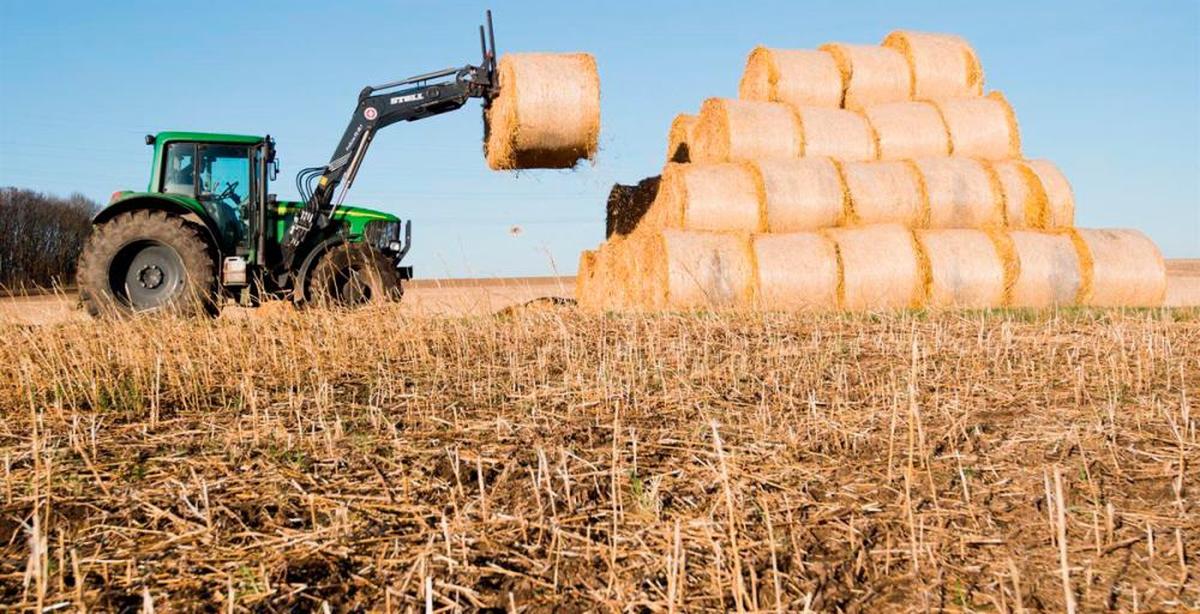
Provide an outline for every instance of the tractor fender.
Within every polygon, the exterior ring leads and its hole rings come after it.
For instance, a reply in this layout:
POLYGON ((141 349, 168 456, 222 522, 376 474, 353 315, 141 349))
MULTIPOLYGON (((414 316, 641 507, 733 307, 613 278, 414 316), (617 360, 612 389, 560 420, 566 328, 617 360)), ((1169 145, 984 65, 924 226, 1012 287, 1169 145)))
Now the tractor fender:
POLYGON ((198 204, 181 202, 177 199, 159 194, 145 193, 133 193, 118 198, 96 213, 92 220, 92 225, 100 225, 119 215, 139 210, 154 210, 163 211, 179 217, 201 229, 206 240, 216 256, 221 256, 225 247, 220 238, 220 234, 209 216, 200 209, 198 204))

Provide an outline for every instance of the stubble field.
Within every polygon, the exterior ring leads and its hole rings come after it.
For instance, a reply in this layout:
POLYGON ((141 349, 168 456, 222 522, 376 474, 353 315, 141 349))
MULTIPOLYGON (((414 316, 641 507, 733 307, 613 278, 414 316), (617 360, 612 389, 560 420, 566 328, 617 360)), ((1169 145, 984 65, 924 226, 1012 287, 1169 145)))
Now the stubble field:
POLYGON ((1197 393, 1200 389, 1200 312, 1194 309, 813 316, 763 314, 603 316, 550 306, 462 318, 415 316, 395 306, 350 313, 310 311, 198 322, 161 318, 48 326, 0 325, 0 458, 0 602, 10 608, 192 611, 391 610, 751 610, 784 611, 1166 609, 1200 606, 1197 393))

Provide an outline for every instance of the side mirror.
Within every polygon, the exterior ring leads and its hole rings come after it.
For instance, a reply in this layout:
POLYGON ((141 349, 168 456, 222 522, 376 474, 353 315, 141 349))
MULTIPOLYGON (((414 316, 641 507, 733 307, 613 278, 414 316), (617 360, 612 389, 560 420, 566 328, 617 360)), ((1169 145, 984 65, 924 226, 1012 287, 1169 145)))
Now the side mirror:
POLYGON ((271 181, 274 182, 277 178, 279 174, 280 170, 280 161, 278 158, 274 158, 271 163, 271 181))

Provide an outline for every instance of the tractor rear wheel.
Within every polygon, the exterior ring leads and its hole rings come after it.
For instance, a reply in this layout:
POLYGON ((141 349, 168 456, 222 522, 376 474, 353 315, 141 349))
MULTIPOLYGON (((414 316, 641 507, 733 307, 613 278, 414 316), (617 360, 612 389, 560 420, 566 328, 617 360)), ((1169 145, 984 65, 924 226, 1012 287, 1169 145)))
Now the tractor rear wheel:
POLYGON ((306 284, 305 301, 308 305, 331 307, 352 308, 401 299, 402 293, 400 277, 391 262, 378 251, 362 243, 337 245, 322 254, 312 269, 306 284))
POLYGON ((206 242, 198 231, 178 217, 159 211, 138 210, 120 215, 94 228, 80 256, 77 279, 83 304, 91 316, 122 315, 150 311, 171 311, 184 315, 214 313, 215 266, 206 242))

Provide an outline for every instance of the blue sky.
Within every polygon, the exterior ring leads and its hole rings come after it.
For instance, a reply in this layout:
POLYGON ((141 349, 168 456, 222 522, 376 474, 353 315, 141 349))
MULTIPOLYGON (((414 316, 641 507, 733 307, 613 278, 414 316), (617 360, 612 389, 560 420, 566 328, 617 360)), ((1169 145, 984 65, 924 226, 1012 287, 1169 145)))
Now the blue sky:
POLYGON ((478 60, 476 27, 488 5, 496 12, 497 44, 504 51, 589 51, 597 57, 602 81, 602 146, 595 165, 568 171, 490 172, 481 155, 482 122, 476 103, 446 116, 387 128, 375 141, 347 202, 380 208, 415 220, 412 260, 420 277, 573 273, 579 252, 603 239, 604 200, 610 185, 659 173, 663 162, 666 131, 675 113, 695 111, 707 96, 733 96, 746 55, 755 44, 806 49, 830 41, 873 43, 897 27, 959 33, 974 44, 984 65, 988 87, 1003 90, 1018 112, 1026 155, 1056 161, 1074 185, 1081 227, 1139 227, 1155 239, 1168 257, 1200 257, 1200 2, 854 2, 850 1, 706 2, 339 2, 155 1, 89 2, 2 0, 0 9, 0 183, 65 194, 76 190, 102 202, 116 189, 145 187, 150 151, 140 140, 145 133, 176 129, 274 135, 285 167, 275 190, 284 198, 295 197, 291 179, 297 169, 326 162, 364 85, 478 60))

